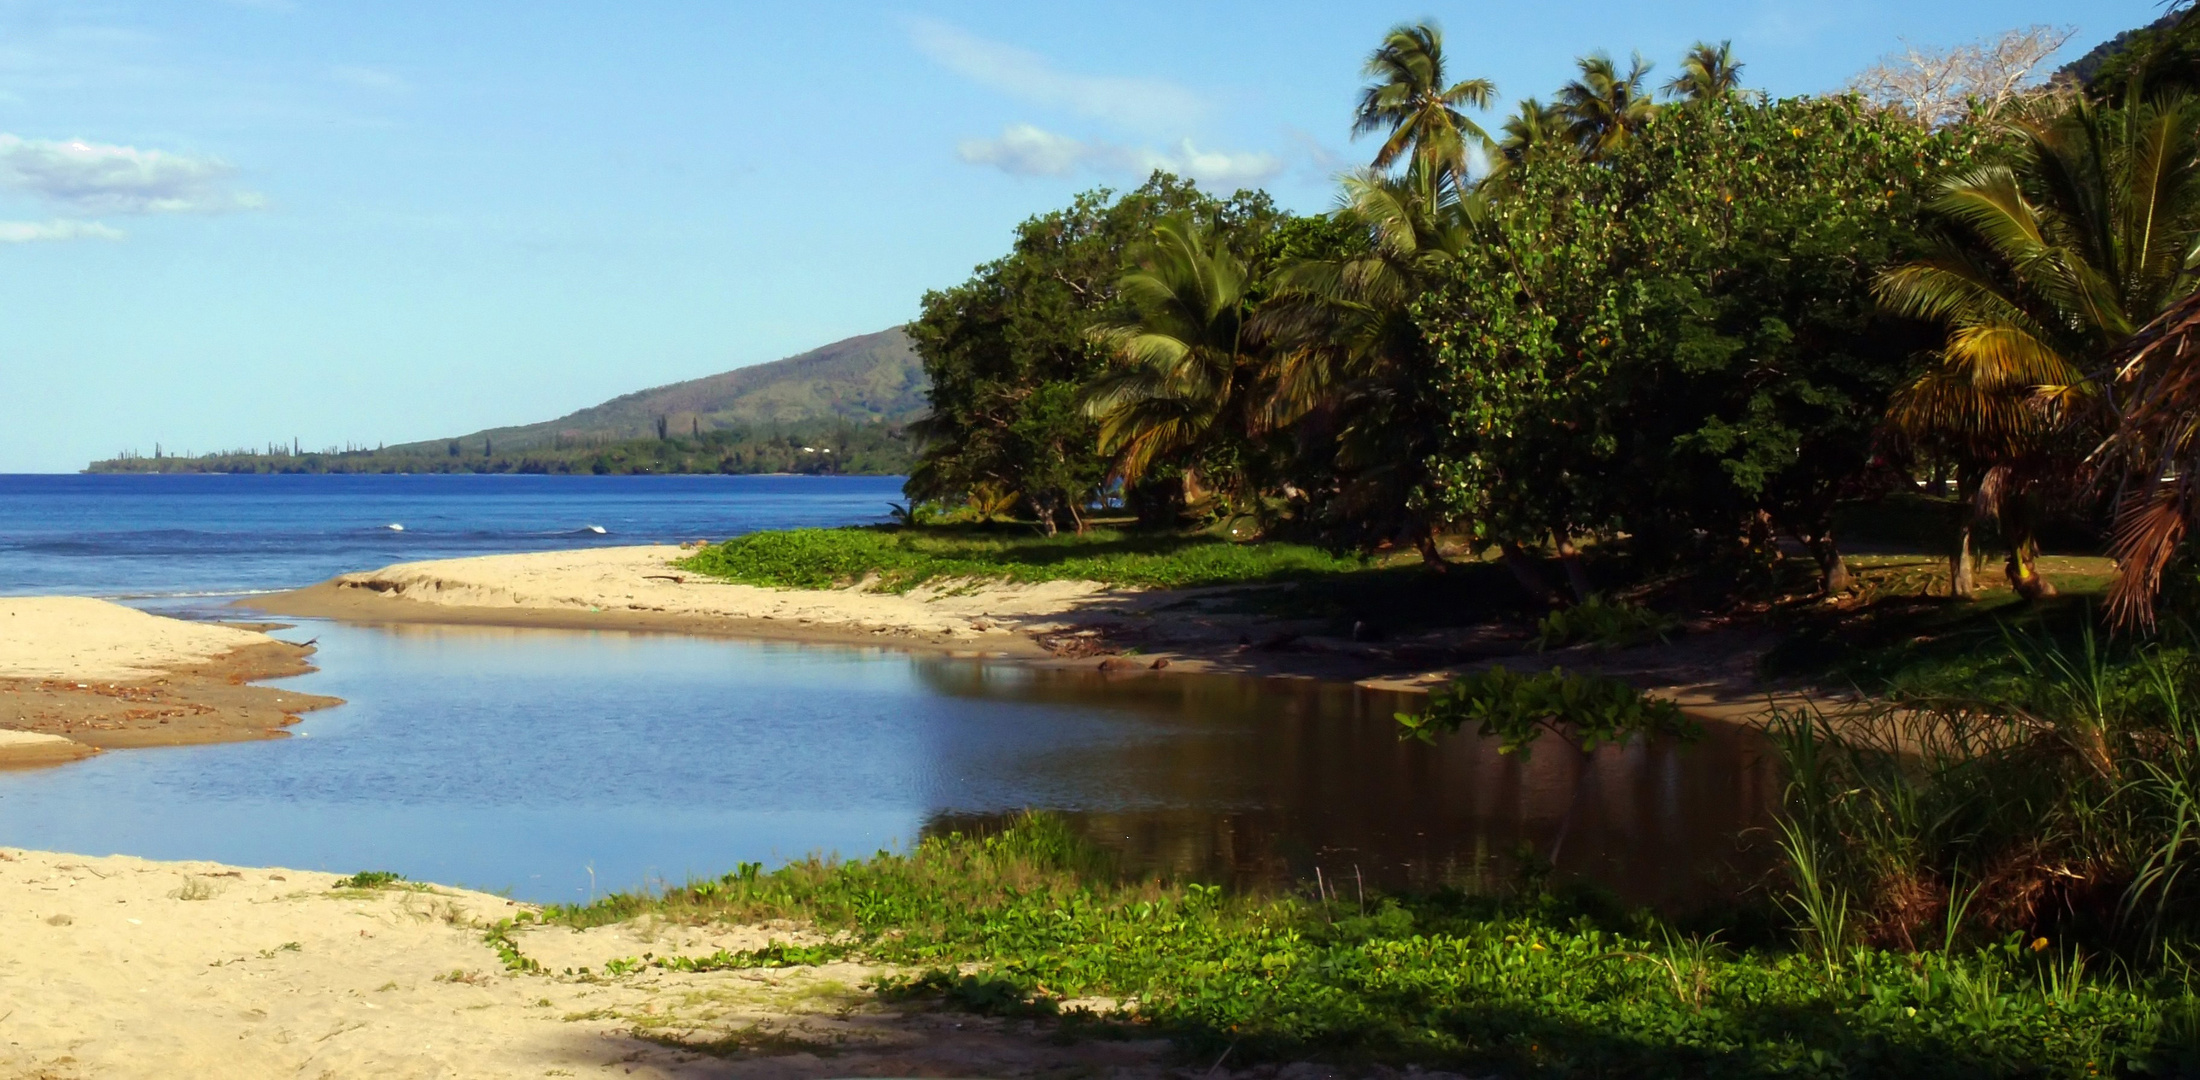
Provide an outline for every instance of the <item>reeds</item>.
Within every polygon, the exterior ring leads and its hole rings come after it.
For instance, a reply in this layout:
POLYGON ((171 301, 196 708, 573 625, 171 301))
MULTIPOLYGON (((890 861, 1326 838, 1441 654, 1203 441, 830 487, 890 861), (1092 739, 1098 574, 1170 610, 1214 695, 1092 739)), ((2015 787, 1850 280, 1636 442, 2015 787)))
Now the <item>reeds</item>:
POLYGON ((2078 939, 2154 970, 2161 966, 2163 946, 2183 941, 2195 928, 2190 895, 2200 854, 2200 721, 2193 709, 2196 673, 2188 650, 2161 644, 2106 643, 2085 626, 2061 637, 2005 632, 1999 678, 1975 678, 1961 685, 1909 685, 1881 705, 1834 714, 1799 709, 1778 712, 1769 729, 1790 776, 1777 837, 1787 871, 1780 895, 1803 939, 1831 970, 1837 946, 1852 940, 1909 951, 2006 937, 2078 939))

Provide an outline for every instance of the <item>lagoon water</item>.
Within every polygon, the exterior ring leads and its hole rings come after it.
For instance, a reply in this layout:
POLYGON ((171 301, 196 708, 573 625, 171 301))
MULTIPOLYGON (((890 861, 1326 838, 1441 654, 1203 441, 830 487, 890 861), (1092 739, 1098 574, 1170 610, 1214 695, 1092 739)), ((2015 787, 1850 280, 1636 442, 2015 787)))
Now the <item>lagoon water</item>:
MULTIPOLYGON (((306 620, 281 636, 319 639, 318 672, 285 683, 348 703, 307 717, 293 739, 115 753, 56 769, 0 774, 0 845, 336 870, 380 869, 551 901, 821 852, 861 855, 947 829, 991 827, 1026 807, 1058 811, 1135 867, 1238 882, 1365 881, 1368 886, 1500 885, 1524 840, 1547 853, 1570 804, 1576 808, 1559 864, 1640 902, 1687 903, 1731 890, 1748 870, 1736 836, 1761 821, 1777 780, 1757 738, 1729 729, 1694 745, 1603 752, 1585 773, 1555 744, 1522 763, 1462 737, 1434 747, 1398 742, 1391 715, 1410 700, 1349 687, 1216 676, 1110 676, 858 649, 649 634, 423 626, 366 628, 306 620)), ((213 612, 226 594, 287 587, 397 559, 731 533, 776 525, 863 521, 878 517, 896 482, 871 478, 16 478, 0 481, 0 591, 118 594, 159 610, 213 612), (396 544, 367 532, 379 518, 408 523, 396 544), (606 525, 608 536, 559 531, 573 522, 606 525)))

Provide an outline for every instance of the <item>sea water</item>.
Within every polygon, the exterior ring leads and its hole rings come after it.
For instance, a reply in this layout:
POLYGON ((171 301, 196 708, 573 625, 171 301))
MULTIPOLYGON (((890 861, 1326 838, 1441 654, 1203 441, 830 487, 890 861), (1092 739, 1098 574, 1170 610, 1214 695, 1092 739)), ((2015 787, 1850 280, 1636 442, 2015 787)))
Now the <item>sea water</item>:
MULTIPOLYGON (((1465 737, 1430 746, 1399 741, 1393 715, 1414 699, 1341 685, 1217 676, 1058 670, 866 649, 624 632, 433 626, 360 627, 306 619, 279 635, 318 642, 317 672, 281 684, 346 699, 275 741, 115 752, 55 769, 0 773, 0 845, 350 871, 374 868, 554 901, 825 852, 856 857, 950 830, 994 828, 1027 808, 1058 812, 1133 868, 1239 883, 1281 883, 1314 876, 1377 887, 1506 888, 1524 850, 1548 855, 1567 820, 1560 870, 1603 883, 1633 902, 1684 904, 1734 888, 1751 863, 1740 844, 1777 792, 1761 739, 1726 728, 1696 746, 1636 746, 1580 762, 1550 739, 1525 762, 1465 737)), ((0 589, 121 596, 160 610, 223 612, 224 594, 285 588, 399 559, 728 535, 757 528, 874 520, 897 485, 879 478, 102 477, 5 479, 13 520, 0 528, 0 589)))
POLYGON ((342 573, 408 561, 521 551, 718 539, 763 529, 882 522, 901 495, 899 477, 719 476, 622 477, 499 475, 0 475, 0 595, 64 594, 132 598, 232 595, 296 588, 342 573))

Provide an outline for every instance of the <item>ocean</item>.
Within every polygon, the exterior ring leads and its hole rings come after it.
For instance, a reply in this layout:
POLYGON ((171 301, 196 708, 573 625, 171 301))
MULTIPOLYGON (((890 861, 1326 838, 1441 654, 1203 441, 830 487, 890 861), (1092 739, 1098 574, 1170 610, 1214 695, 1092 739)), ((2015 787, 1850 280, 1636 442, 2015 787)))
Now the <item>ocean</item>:
POLYGON ((608 477, 489 475, 356 476, 96 475, 0 475, 0 595, 69 594, 125 599, 164 609, 176 601, 280 591, 395 562, 509 552, 725 538, 762 529, 853 524, 886 520, 891 502, 901 499, 900 477, 728 476, 608 477))

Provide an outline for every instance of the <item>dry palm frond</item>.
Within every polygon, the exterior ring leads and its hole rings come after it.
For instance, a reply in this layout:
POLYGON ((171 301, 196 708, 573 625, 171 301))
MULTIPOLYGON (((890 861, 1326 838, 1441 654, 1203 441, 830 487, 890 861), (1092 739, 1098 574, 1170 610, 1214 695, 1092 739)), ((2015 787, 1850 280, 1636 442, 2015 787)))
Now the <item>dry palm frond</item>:
POLYGON ((2144 327, 2111 357, 2113 379, 2124 391, 2124 406, 2118 425, 2093 456, 2099 474, 2119 473, 2135 481, 2118 504, 2111 549, 2120 570, 2109 599, 2112 616, 2125 625, 2152 626, 2154 619, 2153 603, 2166 569, 2188 531, 2196 509, 2195 470, 2200 467, 2200 292, 2177 301, 2144 327))

